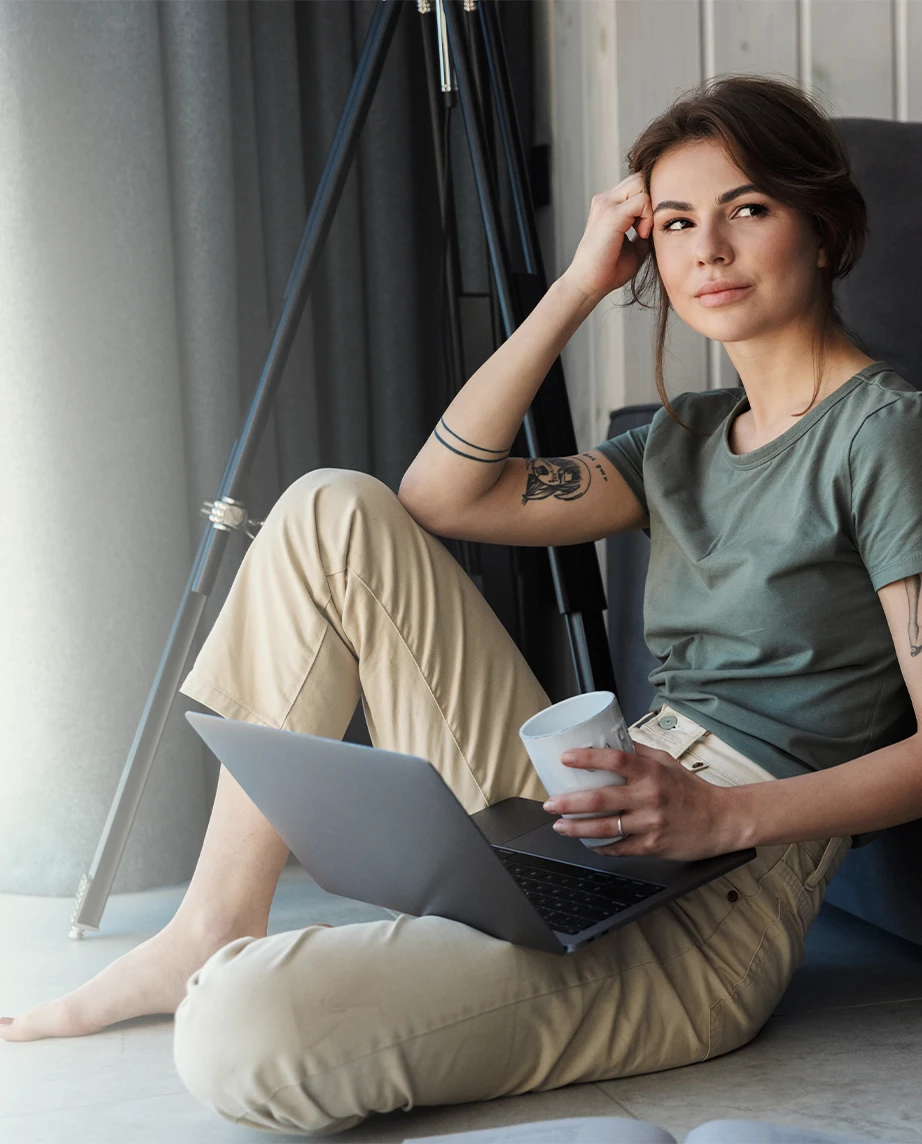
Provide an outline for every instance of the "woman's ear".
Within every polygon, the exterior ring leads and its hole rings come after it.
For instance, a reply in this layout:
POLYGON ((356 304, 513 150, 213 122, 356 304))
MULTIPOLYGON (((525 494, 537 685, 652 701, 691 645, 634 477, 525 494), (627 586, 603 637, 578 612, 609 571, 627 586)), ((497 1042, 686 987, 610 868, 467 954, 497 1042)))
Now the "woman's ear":
POLYGON ((818 257, 817 266, 822 267, 826 266, 827 262, 827 257, 825 249, 820 245, 818 252, 818 257))

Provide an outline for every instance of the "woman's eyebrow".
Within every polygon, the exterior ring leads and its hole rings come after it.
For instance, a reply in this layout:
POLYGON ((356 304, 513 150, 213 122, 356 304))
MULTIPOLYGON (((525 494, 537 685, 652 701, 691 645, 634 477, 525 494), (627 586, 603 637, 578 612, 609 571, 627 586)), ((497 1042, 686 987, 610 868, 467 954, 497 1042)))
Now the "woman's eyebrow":
MULTIPOLYGON (((723 205, 742 194, 753 192, 760 193, 755 185, 748 183, 723 193, 715 200, 718 205, 723 205)), ((666 209, 684 210, 688 211, 695 210, 691 203, 672 200, 664 200, 655 207, 653 213, 654 215, 661 210, 666 209)))

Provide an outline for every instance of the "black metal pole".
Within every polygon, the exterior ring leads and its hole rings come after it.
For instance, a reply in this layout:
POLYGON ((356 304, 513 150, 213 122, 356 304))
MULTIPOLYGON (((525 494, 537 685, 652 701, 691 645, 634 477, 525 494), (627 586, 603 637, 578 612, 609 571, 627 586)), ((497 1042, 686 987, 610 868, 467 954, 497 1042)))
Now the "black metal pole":
MULTIPOLYGON (((232 450, 214 504, 229 499, 238 503, 295 337, 323 245, 330 228, 403 4, 403 0, 383 0, 376 4, 346 104, 316 192, 283 299, 283 304, 270 349, 244 425, 232 450)), ((216 525, 204 531, 173 627, 155 676, 89 872, 81 876, 71 920, 71 936, 80 938, 85 930, 98 928, 154 759, 208 595, 213 587, 228 538, 227 526, 216 525)))
MULTIPOLYGON (((509 68, 499 22, 497 0, 479 0, 477 7, 502 148, 525 267, 525 274, 516 277, 520 293, 527 313, 535 306, 549 287, 541 251, 526 162, 511 85, 509 68)), ((607 603, 596 552, 593 545, 567 546, 559 551, 560 571, 571 586, 570 596, 581 615, 570 627, 570 634, 584 649, 584 658, 592 664, 596 687, 616 690, 610 644, 602 615, 607 603)), ((556 455, 568 455, 577 451, 562 363, 558 357, 533 404, 536 421, 545 431, 545 451, 556 455)))
MULTIPOLYGON (((520 277, 517 291, 498 208, 498 195, 484 146, 484 132, 471 86, 470 71, 461 21, 453 0, 445 0, 445 14, 453 64, 457 73, 459 96, 465 124, 505 337, 509 338, 546 290, 533 274, 520 277)), ((559 611, 565 619, 580 692, 613 688, 614 678, 603 618, 605 598, 597 556, 592 543, 547 549, 559 611)), ((523 421, 523 428, 530 457, 576 453, 575 438, 559 358, 523 421), (553 419, 535 416, 542 409, 554 411, 553 419)), ((513 182, 514 194, 517 188, 521 212, 531 210, 530 198, 526 203, 527 182, 523 185, 513 182)), ((517 134, 507 115, 504 136, 517 134)), ((497 102, 497 112, 503 120, 501 101, 497 102)), ((514 146, 507 156, 514 159, 514 146)))
POLYGON ((511 86, 507 60, 499 25, 498 15, 493 0, 481 0, 477 4, 487 66, 489 72, 501 142, 510 182, 512 201, 527 273, 536 275, 546 281, 526 163, 511 86))
POLYGON ((452 397, 465 381, 459 313, 460 278, 458 264, 458 245, 451 180, 445 177, 445 160, 443 132, 448 111, 439 98, 440 81, 433 40, 432 14, 423 14, 419 22, 427 82, 428 100, 445 256, 445 280, 443 284, 447 294, 449 366, 449 389, 452 397))
MULTIPOLYGON (((457 224, 450 165, 446 165, 446 158, 450 157, 450 137, 443 129, 450 126, 449 106, 454 103, 453 93, 446 99, 440 91, 441 85, 435 40, 438 35, 432 10, 422 13, 419 23, 427 82, 427 92, 435 162, 444 255, 444 278, 442 282, 446 305, 438 316, 440 324, 447 310, 447 329, 442 331, 447 337, 447 389, 444 402, 446 408, 466 381, 461 331, 460 298, 462 288, 457 224)), ((444 544, 454 555, 480 591, 485 592, 480 547, 471 541, 442 538, 444 544)))

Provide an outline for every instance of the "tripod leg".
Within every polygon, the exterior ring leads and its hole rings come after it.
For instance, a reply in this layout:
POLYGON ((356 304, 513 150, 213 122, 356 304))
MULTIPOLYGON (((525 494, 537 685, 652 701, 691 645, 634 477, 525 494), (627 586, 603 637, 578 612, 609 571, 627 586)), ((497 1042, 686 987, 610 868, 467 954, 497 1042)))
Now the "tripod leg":
MULTIPOLYGON (((283 304, 268 355, 242 431, 232 451, 215 502, 228 498, 236 500, 246 481, 302 315, 320 253, 327 237, 403 4, 401 0, 383 0, 375 5, 359 62, 309 214, 283 300, 283 304)), ((80 938, 87 929, 98 928, 151 767, 207 598, 213 588, 226 544, 227 531, 213 526, 203 534, 195 562, 144 709, 89 872, 81 876, 71 920, 70 937, 80 938)))
MULTIPOLYGON (((450 165, 450 109, 440 101, 440 80, 434 40, 438 33, 432 26, 431 12, 422 14, 419 24, 427 82, 427 89, 442 230, 443 277, 444 304, 438 318, 440 322, 447 321, 443 334, 446 352, 446 391, 442 402, 446 408, 465 381, 459 302, 461 291, 458 239, 450 165)), ((473 542, 441 538, 483 593, 484 581, 480 550, 473 542)))
MULTIPOLYGON (((547 287, 545 282, 536 297, 537 275, 520 276, 523 294, 517 291, 500 215, 497 191, 487 157, 483 126, 473 95, 471 75, 459 12, 450 0, 444 0, 445 18, 484 225, 505 334, 508 339, 547 287)), ((547 549, 559 612, 565 617, 578 685, 581 692, 597 689, 613 689, 614 678, 602 614, 606 605, 597 555, 592 543, 547 549)), ((522 423, 530 456, 571 454, 577 450, 562 371, 558 359, 522 423), (551 406, 554 416, 541 416, 551 406)), ((508 86, 493 94, 512 178, 517 213, 521 219, 532 209, 526 198, 527 184, 517 177, 517 169, 525 164, 514 153, 522 151, 516 125, 509 120, 510 109, 501 96, 508 86)), ((504 59, 496 49, 499 38, 494 26, 493 55, 489 61, 493 87, 504 59)), ((534 225, 522 228, 523 247, 536 232, 534 225)), ((537 246, 533 246, 529 263, 536 269, 537 246)))
MULTIPOLYGON (((192 591, 193 571, 185 591, 150 691, 103 830, 90 870, 81 877, 72 914, 70 937, 81 938, 86 929, 96 929, 114 880, 174 697, 207 597, 192 591)), ((215 534, 210 531, 202 540, 196 565, 200 563, 209 542, 215 534)), ((223 551, 226 540, 217 546, 223 551)))

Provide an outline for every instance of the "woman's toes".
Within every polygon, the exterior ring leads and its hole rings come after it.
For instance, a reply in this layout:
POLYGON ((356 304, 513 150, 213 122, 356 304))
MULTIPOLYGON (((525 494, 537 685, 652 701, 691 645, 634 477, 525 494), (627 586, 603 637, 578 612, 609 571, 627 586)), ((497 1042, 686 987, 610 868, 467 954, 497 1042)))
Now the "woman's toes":
POLYGON ((68 996, 55 1001, 36 1006, 20 1016, 0 1022, 0 1038, 9 1041, 27 1041, 48 1037, 71 1036, 89 1032, 98 1031, 99 1026, 87 1020, 80 1012, 68 996))

